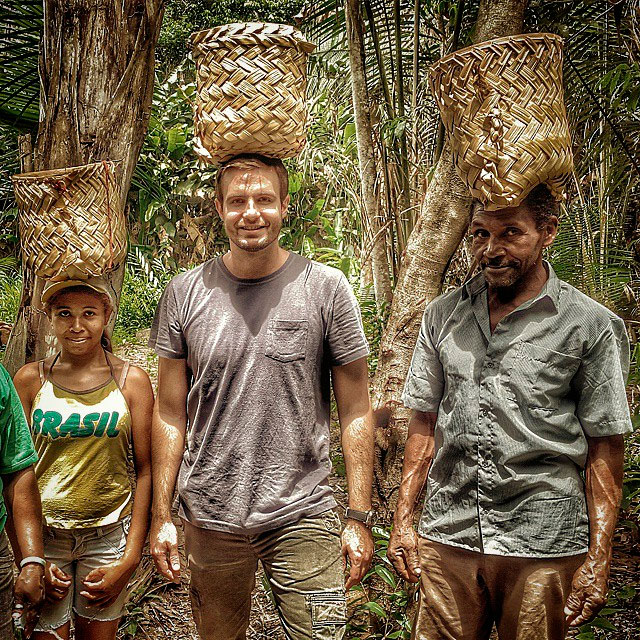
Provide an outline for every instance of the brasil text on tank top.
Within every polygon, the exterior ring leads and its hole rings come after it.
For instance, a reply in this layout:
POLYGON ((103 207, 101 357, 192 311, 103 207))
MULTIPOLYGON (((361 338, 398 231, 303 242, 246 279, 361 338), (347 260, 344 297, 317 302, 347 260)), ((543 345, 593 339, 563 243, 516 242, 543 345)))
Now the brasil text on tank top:
POLYGON ((83 528, 103 526, 117 522, 131 513, 132 495, 127 470, 127 457, 131 435, 131 414, 121 389, 128 371, 128 362, 125 362, 119 384, 115 379, 112 365, 105 353, 111 372, 109 380, 98 387, 84 391, 71 391, 51 381, 51 373, 60 353, 56 356, 45 379, 43 361, 39 363, 42 385, 33 402, 31 414, 31 426, 34 443, 38 456, 35 471, 41 496, 43 515, 48 526, 60 528, 83 528))

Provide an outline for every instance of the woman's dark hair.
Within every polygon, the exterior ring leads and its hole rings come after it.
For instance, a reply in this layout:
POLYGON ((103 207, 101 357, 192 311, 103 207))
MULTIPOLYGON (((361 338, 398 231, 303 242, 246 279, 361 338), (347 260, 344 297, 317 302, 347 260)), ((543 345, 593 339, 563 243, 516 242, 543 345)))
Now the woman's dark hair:
MULTIPOLYGON (((51 313, 58 299, 64 294, 69 293, 82 293, 92 295, 101 301, 103 305, 106 317, 110 314, 113 308, 110 298, 107 294, 97 291, 89 286, 81 285, 75 285, 60 290, 51 296, 44 304, 44 309, 47 315, 51 318, 51 313)), ((106 351, 113 352, 112 344, 110 336, 105 326, 101 339, 101 345, 106 351)))

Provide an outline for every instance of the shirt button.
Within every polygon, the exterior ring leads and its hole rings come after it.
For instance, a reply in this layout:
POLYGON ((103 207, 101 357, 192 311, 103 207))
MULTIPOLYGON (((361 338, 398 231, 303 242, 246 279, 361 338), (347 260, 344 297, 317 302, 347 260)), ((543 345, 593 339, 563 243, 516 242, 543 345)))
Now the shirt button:
POLYGON ((495 367, 495 363, 491 361, 490 361, 486 363, 487 368, 492 369, 495 367))

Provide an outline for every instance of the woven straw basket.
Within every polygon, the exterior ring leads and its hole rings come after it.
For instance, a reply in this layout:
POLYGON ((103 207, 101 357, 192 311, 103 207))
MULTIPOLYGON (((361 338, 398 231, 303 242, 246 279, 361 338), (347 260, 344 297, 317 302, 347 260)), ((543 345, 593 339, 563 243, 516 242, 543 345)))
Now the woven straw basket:
POLYGON ((84 278, 103 274, 115 268, 125 258, 127 245, 125 217, 119 203, 119 191, 114 176, 114 163, 99 162, 77 167, 20 174, 12 177, 19 213, 19 226, 25 267, 33 270, 38 277, 50 279, 84 278))
POLYGON ((565 186, 572 172, 573 164, 570 135, 563 99, 562 78, 562 38, 552 34, 541 33, 512 36, 488 41, 452 53, 438 61, 430 70, 430 83, 446 129, 458 172, 475 197, 484 203, 486 211, 518 205, 535 186, 544 182, 558 201, 563 198, 565 186))
POLYGON ((203 159, 214 164, 221 163, 241 153, 258 153, 272 157, 285 158, 297 155, 305 145, 307 119, 306 96, 306 64, 308 54, 314 49, 314 45, 304 40, 302 34, 291 26, 265 23, 236 23, 222 26, 193 34, 191 40, 197 71, 197 98, 195 108, 195 150, 203 159))

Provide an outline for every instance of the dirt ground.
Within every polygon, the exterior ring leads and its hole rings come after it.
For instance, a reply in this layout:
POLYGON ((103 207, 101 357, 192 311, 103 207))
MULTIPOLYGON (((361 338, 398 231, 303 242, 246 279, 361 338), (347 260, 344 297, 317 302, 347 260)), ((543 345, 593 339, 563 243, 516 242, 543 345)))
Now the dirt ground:
MULTIPOLYGON (((158 576, 149 555, 145 554, 143 561, 134 579, 132 593, 120 634, 122 638, 133 635, 139 638, 149 638, 161 640, 198 640, 190 609, 188 589, 188 571, 183 570, 181 585, 169 584, 158 576)), ((635 589, 636 593, 630 597, 620 598, 615 608, 620 609, 604 616, 616 629, 595 629, 592 636, 587 636, 583 640, 640 640, 640 543, 637 532, 632 531, 627 527, 618 527, 614 549, 614 558, 610 586, 610 593, 618 593, 624 589, 635 589)), ((276 611, 264 586, 262 572, 257 577, 249 628, 247 636, 249 640, 286 640, 279 623, 276 611)), ((135 342, 125 343, 116 348, 116 354, 142 367, 149 372, 155 387, 157 379, 157 358, 146 346, 148 331, 139 332, 135 342)), ((346 491, 343 478, 337 476, 330 478, 336 498, 341 507, 346 506, 346 491)), ((338 450, 337 434, 332 434, 332 453, 338 450)), ((182 566, 186 566, 181 542, 182 566)), ((361 637, 381 638, 377 635, 361 637)), ((574 631, 569 637, 576 637, 574 631)))

